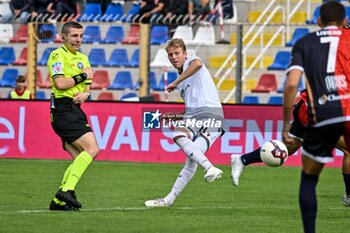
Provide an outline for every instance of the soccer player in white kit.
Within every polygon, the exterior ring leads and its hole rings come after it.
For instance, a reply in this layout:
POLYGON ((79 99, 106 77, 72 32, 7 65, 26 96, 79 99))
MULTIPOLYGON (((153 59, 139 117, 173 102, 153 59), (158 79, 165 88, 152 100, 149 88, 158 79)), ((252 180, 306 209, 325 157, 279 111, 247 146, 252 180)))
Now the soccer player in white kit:
MULTIPOLYGON (((184 125, 175 129, 173 136, 174 141, 186 155, 186 160, 185 165, 175 182, 169 194, 163 198, 145 201, 145 205, 149 207, 170 207, 192 178, 197 170, 199 164, 205 171, 204 179, 208 182, 212 182, 217 179, 221 178, 223 172, 212 164, 204 153, 209 149, 216 139, 223 135, 224 131, 222 130, 224 119, 223 112, 218 93, 212 78, 209 72, 199 57, 192 56, 188 57, 185 44, 182 39, 175 38, 168 41, 166 48, 169 60, 179 73, 179 77, 167 86, 166 91, 170 92, 177 89, 184 101, 186 109, 183 117, 184 125), (195 124, 186 124, 186 122, 195 122, 195 124)), ((177 114, 166 114, 162 117, 169 120, 174 120, 173 116, 177 114)))

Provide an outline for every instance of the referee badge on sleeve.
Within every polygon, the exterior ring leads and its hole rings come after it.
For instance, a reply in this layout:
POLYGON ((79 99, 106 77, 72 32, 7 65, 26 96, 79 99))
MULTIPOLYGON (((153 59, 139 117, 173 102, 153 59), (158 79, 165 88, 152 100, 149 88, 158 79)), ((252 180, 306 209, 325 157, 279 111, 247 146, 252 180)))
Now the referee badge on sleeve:
POLYGON ((52 74, 57 74, 62 73, 63 68, 63 64, 60 62, 55 62, 57 63, 52 64, 51 68, 52 74))

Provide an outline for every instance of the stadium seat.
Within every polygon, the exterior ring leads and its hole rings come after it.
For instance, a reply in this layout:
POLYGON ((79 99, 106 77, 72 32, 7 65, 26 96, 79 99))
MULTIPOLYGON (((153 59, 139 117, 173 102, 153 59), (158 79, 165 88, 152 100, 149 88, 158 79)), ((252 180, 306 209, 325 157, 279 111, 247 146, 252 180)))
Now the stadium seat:
POLYGON ((107 44, 113 44, 120 43, 124 38, 124 31, 123 26, 110 26, 106 34, 106 37, 100 41, 100 43, 107 44))
POLYGON ((39 31, 38 36, 40 40, 40 42, 45 43, 54 42, 54 41, 56 38, 57 34, 57 30, 55 25, 51 24, 43 24, 39 26, 39 31))
POLYGON ((251 92, 266 92, 277 91, 278 87, 277 86, 277 82, 275 74, 262 74, 260 77, 258 82, 255 88, 252 89, 251 92))
POLYGON ((13 47, 4 47, 0 48, 0 65, 8 65, 12 64, 15 60, 15 52, 13 47))
POLYGON ((193 31, 192 26, 186 25, 180 25, 176 27, 174 34, 172 38, 182 38, 186 44, 193 40, 193 31))
POLYGON ((151 31, 150 38, 150 43, 153 45, 159 45, 165 43, 169 38, 169 34, 168 36, 169 31, 168 30, 168 26, 153 26, 151 31))
POLYGON ((89 21, 87 22, 99 21, 101 17, 102 14, 101 5, 100 3, 87 3, 85 6, 85 8, 81 16, 81 17, 78 18, 77 21, 89 21))
MULTIPOLYGON (((149 88, 153 90, 156 88, 157 88, 157 82, 156 73, 152 71, 150 72, 149 73, 149 80, 150 84, 149 88)), ((134 89, 136 90, 139 89, 140 85, 139 82, 136 82, 136 83, 133 88, 134 89)))
POLYGON ((206 45, 214 45, 215 43, 215 35, 213 25, 210 24, 210 25, 199 26, 195 35, 194 39, 190 42, 188 43, 190 44, 199 45, 197 44, 206 45))
MULTIPOLYGON (((178 78, 178 73, 174 71, 169 71, 167 75, 168 75, 168 84, 169 84, 176 80, 177 76, 178 78)), ((163 73, 160 81, 156 88, 154 88, 154 90, 163 91, 165 87, 164 79, 164 75, 166 74, 163 73)))
POLYGON ((99 26, 97 25, 88 25, 85 30, 82 41, 84 43, 99 43, 101 39, 101 31, 99 26))
POLYGON ((46 66, 47 65, 47 61, 50 55, 53 50, 58 49, 53 47, 49 47, 45 49, 42 55, 42 56, 38 62, 38 65, 42 66, 46 66))
POLYGON ((104 66, 106 63, 106 57, 105 50, 102 48, 92 48, 88 56, 90 63, 91 66, 100 66, 98 65, 104 66))
POLYGON ((19 73, 19 71, 17 69, 13 68, 7 68, 9 69, 5 69, 0 80, 0 87, 15 87, 16 85, 16 78, 18 77, 19 73))
POLYGON ((14 36, 14 32, 12 24, 2 24, 1 22, 0 27, 0 42, 4 43, 8 43, 13 36, 14 36))
POLYGON ((126 66, 129 67, 139 67, 139 49, 135 49, 129 62, 126 66))
MULTIPOLYGON (((39 85, 43 83, 42 73, 40 69, 37 69, 36 78, 36 86, 39 87, 39 85)), ((27 80, 28 73, 25 74, 25 79, 27 80)))
POLYGON ((346 6, 346 16, 349 21, 350 18, 350 6, 346 6))
POLYGON ((46 95, 45 91, 36 91, 36 97, 34 98, 39 99, 43 99, 41 100, 46 99, 46 95))
POLYGON ((128 92, 130 93, 127 93, 121 96, 120 100, 123 101, 138 101, 140 100, 137 94, 132 92, 128 92))
POLYGON ((242 101, 242 104, 259 104, 259 100, 258 96, 245 96, 242 101))
POLYGON ((113 81, 108 87, 108 89, 124 90, 125 89, 132 89, 133 87, 131 72, 129 71, 119 71, 116 75, 113 81))
POLYGON ((254 88, 256 87, 257 83, 258 82, 254 79, 248 78, 244 80, 243 83, 243 90, 246 91, 250 91, 254 88))
POLYGON ((283 70, 287 69, 291 58, 291 52, 289 51, 278 51, 272 65, 269 66, 268 65, 267 70, 283 70))
POLYGON ((114 22, 118 21, 122 18, 124 14, 124 10, 123 5, 119 4, 120 3, 114 4, 115 3, 112 3, 108 4, 105 14, 102 16, 100 20, 103 22, 114 22))
MULTIPOLYGON (((284 91, 286 82, 288 77, 286 77, 284 81, 282 86, 277 90, 277 93, 283 93, 284 91)), ((304 88, 303 81, 301 78, 298 85, 298 91, 302 91, 304 88)))
POLYGON ((153 61, 151 62, 150 66, 153 67, 164 67, 164 66, 168 67, 172 67, 172 65, 169 60, 167 56, 167 53, 165 49, 164 48, 160 48, 157 52, 153 61))
POLYGON ((268 100, 267 104, 272 105, 282 105, 283 103, 283 97, 281 96, 270 96, 268 100))
POLYGON ((308 20, 306 20, 306 23, 309 24, 317 24, 317 20, 320 16, 320 6, 317 6, 314 11, 313 14, 312 18, 308 20))
POLYGON ((40 88, 50 88, 52 87, 50 79, 50 75, 51 74, 47 73, 46 80, 43 80, 39 85, 40 88))
POLYGON ((134 16, 138 14, 140 8, 140 4, 138 3, 133 3, 130 9, 126 15, 126 16, 122 18, 122 22, 127 22, 131 23, 134 17, 134 16))
POLYGON ((292 39, 284 45, 288 46, 286 47, 290 47, 294 46, 295 42, 309 33, 309 29, 307 28, 296 28, 292 36, 292 39))
POLYGON ((116 98, 113 92, 100 92, 98 95, 97 100, 116 100, 116 98))
POLYGON ((15 36, 10 39, 10 42, 13 43, 22 43, 27 42, 28 38, 28 29, 27 24, 21 24, 17 31, 16 32, 15 36))
POLYGON ((107 88, 110 84, 109 76, 108 71, 104 70, 97 70, 94 72, 93 81, 91 87, 93 89, 100 89, 107 88))
POLYGON ((23 48, 20 55, 13 63, 13 65, 26 65, 27 63, 27 47, 23 48))
POLYGON ((117 67, 127 66, 129 62, 128 59, 128 55, 126 49, 122 48, 118 49, 114 49, 107 63, 105 64, 106 66, 117 67))
POLYGON ((140 36, 140 30, 139 25, 131 25, 130 31, 129 32, 127 36, 121 43, 124 44, 139 44, 140 36))

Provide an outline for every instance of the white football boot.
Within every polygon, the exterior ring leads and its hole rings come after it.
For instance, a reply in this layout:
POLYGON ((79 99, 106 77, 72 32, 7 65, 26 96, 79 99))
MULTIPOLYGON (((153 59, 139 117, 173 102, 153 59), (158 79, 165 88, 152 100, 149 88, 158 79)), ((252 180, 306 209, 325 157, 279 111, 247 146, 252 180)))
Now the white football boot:
POLYGON ((239 179, 243 171, 245 166, 244 165, 241 160, 241 155, 237 154, 232 154, 231 157, 231 176, 233 185, 238 186, 239 184, 239 179))
POLYGON ((221 178, 223 173, 223 171, 213 166, 211 167, 207 170, 205 175, 204 178, 206 182, 210 182, 209 183, 221 178))
POLYGON ((171 204, 167 202, 164 198, 156 198, 158 199, 150 200, 145 201, 145 206, 150 207, 170 207, 171 205, 171 204))
POLYGON ((343 205, 347 206, 345 207, 350 207, 350 197, 346 195, 344 195, 342 201, 343 205))

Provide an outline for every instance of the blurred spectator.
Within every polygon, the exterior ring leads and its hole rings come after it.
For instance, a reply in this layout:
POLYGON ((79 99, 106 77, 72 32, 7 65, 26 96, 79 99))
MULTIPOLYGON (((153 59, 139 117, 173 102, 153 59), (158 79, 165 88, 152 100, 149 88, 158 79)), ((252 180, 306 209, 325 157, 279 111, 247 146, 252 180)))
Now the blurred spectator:
POLYGON ((25 78, 23 75, 19 75, 16 80, 16 86, 14 90, 10 91, 9 95, 8 96, 9 99, 25 99, 30 100, 28 99, 33 99, 31 92, 28 90, 27 89, 25 85, 25 78))
POLYGON ((221 3, 221 5, 223 17, 223 19, 229 19, 233 17, 233 5, 232 0, 215 0, 215 3, 212 9, 210 15, 209 13, 208 20, 209 20, 215 24, 220 16, 219 8, 221 3))
POLYGON ((49 5, 50 1, 51 0, 29 0, 30 8, 29 13, 30 11, 32 21, 41 21, 45 18, 46 20, 51 15, 47 9, 49 5))
POLYGON ((151 19, 151 18, 155 18, 160 14, 161 14, 164 9, 166 8, 167 2, 166 0, 142 0, 140 9, 138 15, 138 19, 137 17, 136 21, 142 20, 140 21, 144 23, 149 23, 151 19))
POLYGON ((191 21, 194 21, 203 19, 207 15, 210 13, 210 9, 209 0, 189 0, 188 9, 188 13, 191 21))
POLYGON ((53 18, 54 18, 59 21, 62 20, 75 16, 77 11, 77 4, 76 0, 49 0, 49 3, 47 7, 47 11, 51 14, 53 14, 53 18))
POLYGON ((7 12, 11 11, 10 10, 9 4, 10 0, 0 0, 0 20, 2 20, 2 18, 6 13, 7 12))
POLYGON ((27 18, 29 15, 29 6, 30 8, 29 1, 27 0, 11 0, 9 5, 10 7, 10 11, 6 14, 3 15, 2 20, 3 23, 7 23, 17 18, 19 18, 19 22, 24 23, 26 23, 27 19, 27 18))
POLYGON ((169 0, 163 12, 164 12, 165 17, 166 17, 164 22, 173 23, 174 23, 177 18, 178 20, 178 17, 182 16, 182 20, 184 16, 188 14, 188 0, 169 0))

